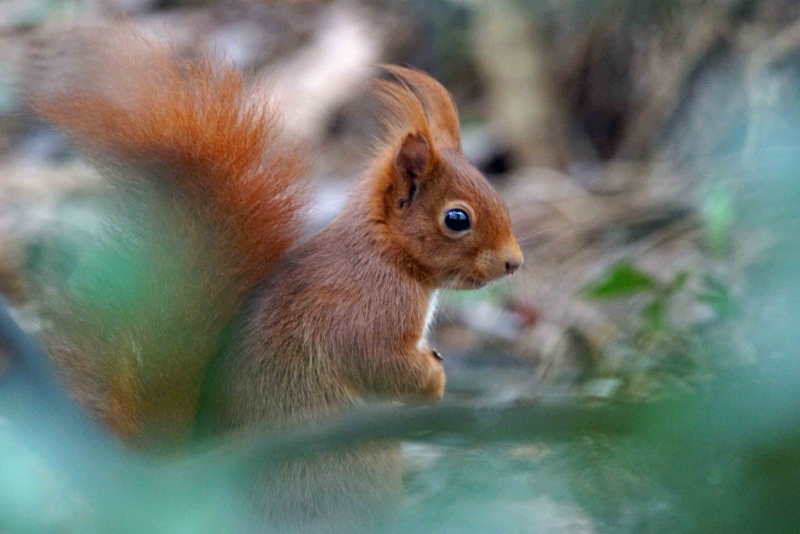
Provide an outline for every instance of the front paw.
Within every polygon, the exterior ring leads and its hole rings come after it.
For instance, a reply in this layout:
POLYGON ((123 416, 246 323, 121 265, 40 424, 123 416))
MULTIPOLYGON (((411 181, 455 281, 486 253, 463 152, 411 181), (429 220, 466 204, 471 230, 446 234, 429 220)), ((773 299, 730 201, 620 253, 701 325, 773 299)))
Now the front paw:
POLYGON ((438 351, 430 348, 429 353, 433 358, 428 358, 426 365, 428 369, 427 378, 428 378, 424 393, 426 398, 434 401, 441 399, 444 393, 446 379, 444 369, 442 365, 443 358, 438 351))

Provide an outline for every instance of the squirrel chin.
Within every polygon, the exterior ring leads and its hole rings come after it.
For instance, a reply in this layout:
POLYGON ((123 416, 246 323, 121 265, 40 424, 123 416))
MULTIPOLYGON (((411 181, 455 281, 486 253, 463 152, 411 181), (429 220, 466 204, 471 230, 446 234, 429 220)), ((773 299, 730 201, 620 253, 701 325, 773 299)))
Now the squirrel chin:
POLYGON ((448 289, 461 290, 478 290, 486 287, 496 280, 488 280, 471 277, 462 278, 460 277, 444 284, 443 287, 448 289))

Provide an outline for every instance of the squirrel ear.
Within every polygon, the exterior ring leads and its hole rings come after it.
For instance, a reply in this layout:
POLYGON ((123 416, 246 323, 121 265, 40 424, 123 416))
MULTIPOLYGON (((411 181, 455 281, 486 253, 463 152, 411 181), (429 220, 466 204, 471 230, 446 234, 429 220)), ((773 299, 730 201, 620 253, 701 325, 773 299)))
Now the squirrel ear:
POLYGON ((461 148, 459 119, 455 105, 450 94, 440 83, 430 76, 422 72, 407 68, 387 64, 384 68, 411 89, 423 105, 434 141, 437 147, 459 151, 461 148))
POLYGON ((408 191, 407 196, 401 197, 400 207, 404 207, 413 201, 417 190, 417 179, 427 171, 431 159, 430 146, 426 137, 421 133, 410 132, 406 136, 395 154, 394 163, 395 169, 403 185, 403 189, 408 191))

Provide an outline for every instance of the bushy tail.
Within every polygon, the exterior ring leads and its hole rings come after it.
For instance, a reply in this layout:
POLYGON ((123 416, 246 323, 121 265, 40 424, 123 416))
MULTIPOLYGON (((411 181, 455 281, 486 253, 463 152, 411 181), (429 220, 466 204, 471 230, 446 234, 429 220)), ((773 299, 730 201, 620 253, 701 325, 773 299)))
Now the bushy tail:
POLYGON ((219 244, 237 257, 243 279, 250 283, 261 279, 298 235, 301 227, 298 212, 305 202, 297 183, 306 171, 305 162, 298 147, 281 139, 276 117, 265 95, 246 91, 242 75, 234 66, 206 55, 190 61, 181 61, 167 48, 136 36, 112 39, 108 49, 96 57, 98 74, 92 86, 74 87, 44 95, 32 102, 35 111, 69 134, 74 143, 103 166, 123 169, 111 175, 126 181, 146 180, 179 190, 184 200, 215 225, 224 238, 219 244))
POLYGON ((299 147, 282 138, 277 118, 265 96, 248 90, 238 69, 209 55, 182 62, 170 49, 131 35, 113 38, 91 53, 93 65, 79 65, 84 80, 72 78, 33 97, 32 108, 64 132, 116 187, 102 210, 102 235, 87 237, 56 285, 52 279, 39 283, 43 312, 51 325, 45 338, 73 389, 119 435, 130 440, 151 441, 167 436, 178 440, 189 433, 205 364, 218 347, 223 333, 256 285, 263 280, 302 231, 302 209, 305 203, 301 179, 307 168, 299 147))

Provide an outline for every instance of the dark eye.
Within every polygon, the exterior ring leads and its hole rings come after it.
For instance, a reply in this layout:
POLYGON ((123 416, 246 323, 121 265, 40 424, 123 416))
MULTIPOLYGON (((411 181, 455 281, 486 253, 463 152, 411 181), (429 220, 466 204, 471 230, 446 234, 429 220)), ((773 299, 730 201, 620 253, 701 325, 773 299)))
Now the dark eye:
POLYGON ((444 222, 446 227, 450 230, 456 232, 461 232, 469 230, 471 226, 469 215, 463 209, 451 209, 446 212, 444 216, 444 222))

